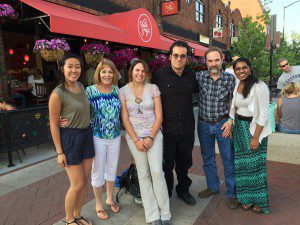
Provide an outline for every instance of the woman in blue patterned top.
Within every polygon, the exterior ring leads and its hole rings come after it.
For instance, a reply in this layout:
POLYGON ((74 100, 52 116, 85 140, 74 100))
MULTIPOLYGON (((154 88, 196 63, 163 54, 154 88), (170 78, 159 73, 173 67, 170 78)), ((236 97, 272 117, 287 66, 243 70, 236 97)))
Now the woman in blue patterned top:
POLYGON ((117 70, 113 62, 108 59, 103 58, 97 67, 94 76, 95 84, 86 88, 87 97, 91 105, 93 116, 93 124, 92 122, 95 153, 91 177, 92 177, 92 184, 96 201, 96 209, 97 215, 100 219, 105 220, 109 218, 104 208, 102 202, 102 189, 105 182, 106 181, 107 194, 106 203, 110 208, 112 212, 116 213, 120 210, 119 206, 114 203, 113 198, 113 194, 116 174, 117 170, 120 148, 120 110, 121 106, 118 94, 118 87, 114 85, 117 84, 119 72, 117 70))

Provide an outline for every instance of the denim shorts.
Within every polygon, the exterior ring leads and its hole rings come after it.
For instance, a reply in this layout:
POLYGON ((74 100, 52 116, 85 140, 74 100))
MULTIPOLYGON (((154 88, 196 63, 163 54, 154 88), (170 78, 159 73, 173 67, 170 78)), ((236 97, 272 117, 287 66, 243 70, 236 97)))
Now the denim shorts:
POLYGON ((89 159, 94 157, 95 153, 93 141, 93 134, 92 129, 93 128, 89 127, 84 129, 72 128, 61 128, 60 131, 61 143, 63 151, 66 156, 68 166, 69 165, 76 165, 81 164, 83 159, 89 159))

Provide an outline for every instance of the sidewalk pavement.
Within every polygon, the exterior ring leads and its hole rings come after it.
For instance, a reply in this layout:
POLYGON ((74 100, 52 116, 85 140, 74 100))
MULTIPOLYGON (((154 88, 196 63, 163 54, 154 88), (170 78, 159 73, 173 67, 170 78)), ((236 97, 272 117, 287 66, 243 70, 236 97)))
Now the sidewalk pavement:
MULTIPOLYGON (((227 208, 225 202, 226 198, 224 194, 225 188, 224 183, 221 187, 221 193, 207 200, 202 200, 197 197, 197 193, 205 187, 204 175, 203 173, 199 147, 195 146, 193 153, 194 157, 194 162, 193 167, 189 171, 194 182, 192 185, 191 190, 196 198, 198 204, 194 207, 186 206, 183 202, 179 201, 175 194, 171 200, 173 217, 173 224, 217 225, 287 225, 300 224, 300 197, 299 193, 300 181, 300 165, 291 164, 268 161, 267 166, 269 190, 270 210, 270 215, 258 215, 250 212, 246 212, 241 209, 231 210, 227 208)), ((65 172, 56 165, 55 159, 49 159, 49 160, 0 176, 0 224, 7 225, 19 225, 54 224, 60 221, 64 218, 64 199, 69 183, 65 172)), ((118 214, 114 214, 111 219, 105 222, 98 220, 93 213, 94 201, 91 187, 89 185, 88 195, 83 210, 83 214, 88 216, 94 220, 95 224, 146 224, 138 221, 144 221, 143 210, 138 206, 132 203, 128 195, 122 194, 121 201, 122 211, 118 214), (116 219, 122 217, 122 221, 116 219)), ((125 140, 126 139, 122 138, 120 161, 118 170, 118 174, 130 165, 132 159, 125 140)), ((223 180, 223 169, 219 155, 217 155, 218 173, 223 180)))

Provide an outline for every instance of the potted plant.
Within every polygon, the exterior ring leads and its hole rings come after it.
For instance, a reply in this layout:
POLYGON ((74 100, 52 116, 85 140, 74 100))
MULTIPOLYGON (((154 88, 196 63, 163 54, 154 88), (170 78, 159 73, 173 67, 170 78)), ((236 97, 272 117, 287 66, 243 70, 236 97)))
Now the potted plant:
POLYGON ((106 56, 110 54, 110 50, 108 46, 104 44, 100 43, 94 43, 90 44, 84 44, 80 49, 82 54, 84 54, 85 59, 87 63, 87 64, 92 65, 99 63, 102 58, 106 55, 106 56))
POLYGON ((0 4, 0 19, 2 20, 6 18, 9 19, 17 19, 18 16, 17 12, 13 9, 11 5, 7 4, 0 4))
POLYGON ((134 50, 130 48, 125 48, 123 49, 122 49, 114 51, 112 55, 110 55, 110 58, 114 63, 116 67, 116 68, 120 70, 124 65, 130 62, 133 58, 137 58, 137 57, 134 50))
POLYGON ((161 68, 162 68, 166 67, 170 65, 170 61, 169 56, 168 58, 165 54, 161 53, 159 54, 154 54, 154 57, 150 60, 148 64, 150 68, 151 72, 154 72, 161 68))
POLYGON ((44 39, 38 40, 35 42, 34 51, 38 52, 42 55, 40 56, 47 61, 51 61, 51 62, 60 60, 64 54, 66 52, 70 50, 70 48, 68 44, 65 39, 62 39, 57 38, 50 40, 51 41, 44 39))

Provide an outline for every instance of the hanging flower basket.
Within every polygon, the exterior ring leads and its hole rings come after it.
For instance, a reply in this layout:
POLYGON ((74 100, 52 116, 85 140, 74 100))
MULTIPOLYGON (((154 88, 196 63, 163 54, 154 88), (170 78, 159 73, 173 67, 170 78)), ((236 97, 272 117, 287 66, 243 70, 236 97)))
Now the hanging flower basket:
POLYGON ((113 52, 113 53, 110 57, 110 58, 114 63, 117 69, 121 69, 122 68, 124 64, 129 63, 133 58, 137 58, 136 54, 134 50, 134 49, 129 48, 125 48, 123 49, 117 50, 113 52))
POLYGON ((4 21, 4 19, 17 19, 18 15, 14 9, 13 9, 11 5, 7 4, 0 4, 0 21, 4 21))
POLYGON ((50 50, 42 49, 41 51, 40 49, 40 54, 43 59, 49 62, 53 62, 58 61, 62 58, 64 54, 64 50, 59 49, 57 50, 50 50))
POLYGON ((149 61, 148 65, 149 65, 151 73, 152 72, 154 72, 161 68, 164 68, 170 65, 170 61, 169 57, 162 53, 158 54, 155 54, 153 58, 149 61))
POLYGON ((90 44, 84 44, 81 48, 81 54, 84 54, 85 59, 87 64, 91 66, 98 64, 103 57, 108 55, 110 54, 110 50, 108 46, 104 44, 100 43, 94 43, 90 44))
POLYGON ((104 56, 104 53, 93 54, 89 53, 85 53, 84 56, 86 61, 88 65, 91 65, 98 64, 104 56))
POLYGON ((40 54, 43 59, 47 61, 52 62, 58 61, 63 57, 64 53, 70 50, 70 48, 68 44, 65 40, 66 39, 53 39, 49 41, 50 40, 40 39, 42 40, 37 40, 34 47, 34 51, 40 54))

